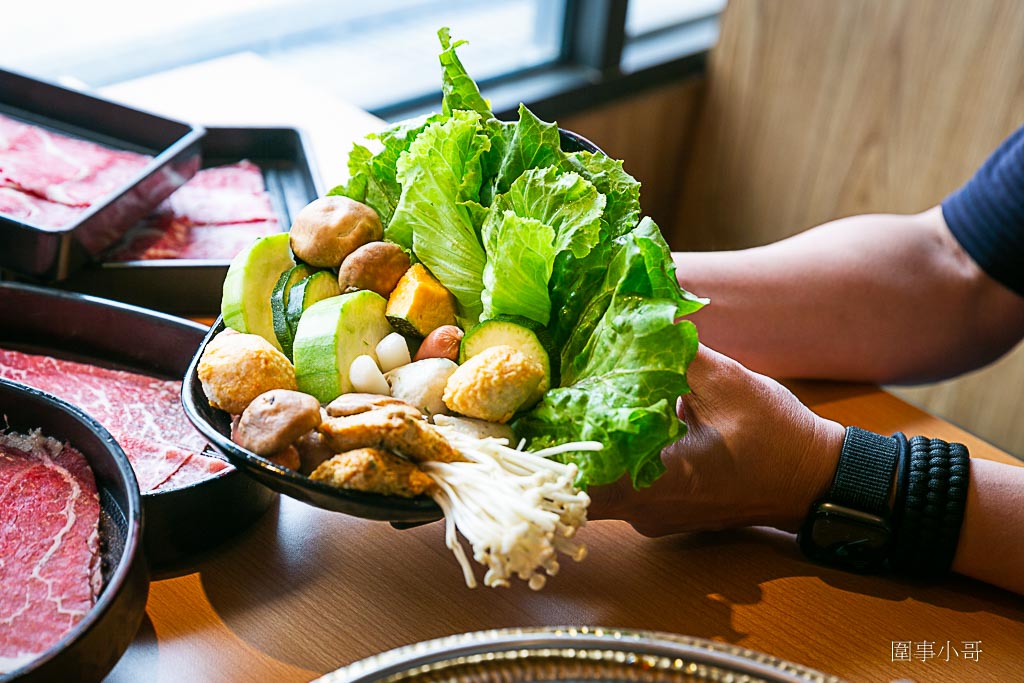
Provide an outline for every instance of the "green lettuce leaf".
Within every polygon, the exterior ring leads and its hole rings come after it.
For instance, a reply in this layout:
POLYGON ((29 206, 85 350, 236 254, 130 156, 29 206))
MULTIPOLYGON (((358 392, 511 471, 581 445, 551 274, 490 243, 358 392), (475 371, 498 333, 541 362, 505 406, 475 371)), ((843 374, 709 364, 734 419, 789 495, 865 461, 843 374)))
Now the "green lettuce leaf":
POLYGON ((677 282, 669 248, 654 222, 646 217, 636 228, 611 244, 603 243, 590 253, 598 255, 592 263, 586 258, 579 262, 589 266, 581 275, 590 290, 582 293, 580 312, 561 352, 561 387, 548 391, 540 403, 515 423, 516 434, 527 438, 531 449, 574 440, 599 440, 606 447, 600 452, 565 455, 580 467, 580 485, 608 484, 628 472, 636 486, 647 486, 662 473, 660 450, 683 434, 684 425, 675 416, 675 398, 688 391, 684 371, 697 351, 696 329, 687 321, 676 324, 674 320, 697 310, 707 302, 682 290, 677 282), (601 280, 595 283, 600 263, 606 267, 601 280))
POLYGON ((674 323, 681 311, 672 300, 624 294, 613 297, 584 350, 585 361, 571 384, 549 390, 539 404, 514 424, 517 435, 528 438, 530 450, 575 440, 595 440, 605 445, 602 451, 564 454, 562 460, 574 462, 579 468, 578 484, 582 486, 609 484, 628 473, 636 487, 648 486, 665 470, 659 456, 662 449, 685 434, 685 426, 675 415, 676 397, 689 392, 684 370, 697 352, 696 328, 688 321, 674 323))
POLYGON ((439 58, 442 68, 442 109, 444 116, 448 117, 456 110, 468 110, 475 111, 485 117, 493 117, 489 103, 482 97, 476 84, 466 71, 456 53, 456 48, 468 42, 463 40, 452 43, 448 27, 443 27, 437 32, 442 48, 439 58))
POLYGON ((503 133, 507 138, 509 129, 512 133, 504 147, 501 158, 497 163, 497 171, 492 183, 494 195, 507 192, 513 182, 529 169, 563 165, 565 156, 560 147, 560 138, 557 125, 553 123, 546 123, 537 118, 526 106, 521 104, 519 110, 519 120, 513 127, 503 129, 503 133))
POLYGON ((623 169, 623 162, 599 153, 577 152, 565 155, 562 168, 578 173, 595 185, 600 193, 606 196, 607 202, 604 217, 611 238, 618 237, 628 232, 636 225, 640 215, 640 183, 623 169))
POLYGON ((452 41, 447 28, 438 32, 441 47, 443 114, 394 125, 375 136, 381 147, 356 145, 349 159, 350 181, 332 191, 372 205, 385 223, 385 238, 409 249, 457 299, 460 325, 471 326, 484 316, 520 315, 544 324, 560 351, 552 366, 561 365, 560 383, 513 423, 517 436, 526 438, 531 449, 578 440, 602 441, 603 451, 566 454, 561 458, 578 463, 580 486, 607 484, 628 473, 636 486, 647 486, 663 472, 660 450, 683 435, 686 427, 675 415, 676 398, 688 391, 685 372, 697 349, 696 329, 681 318, 707 303, 679 288, 669 248, 652 220, 640 220, 640 184, 623 169, 622 163, 600 154, 562 152, 557 124, 542 122, 522 105, 516 122, 498 121, 456 54, 461 41, 452 41))
POLYGON ((555 234, 555 252, 571 251, 578 259, 584 257, 599 240, 600 221, 605 205, 605 199, 591 183, 574 173, 559 173, 555 166, 542 169, 527 170, 513 182, 508 192, 495 201, 495 206, 502 210, 509 209, 519 216, 533 218, 552 228, 555 234))
MULTIPOLYGON (((401 193, 401 186, 397 178, 397 161, 402 152, 406 151, 414 140, 429 124, 442 118, 436 115, 420 117, 397 123, 367 137, 381 141, 381 150, 374 154, 368 147, 355 143, 348 159, 349 181, 334 188, 327 194, 345 196, 368 205, 376 211, 385 227, 389 224, 399 201, 401 193)), ((410 245, 402 244, 408 249, 410 245)))
POLYGON ((592 280, 587 283, 591 290, 582 292, 583 307, 568 338, 562 346, 561 363, 563 384, 571 384, 576 376, 582 373, 588 360, 584 351, 591 337, 614 297, 626 295, 635 295, 672 301, 679 311, 678 316, 688 315, 700 309, 708 301, 694 296, 680 287, 675 275, 675 267, 671 257, 671 251, 653 220, 647 217, 632 231, 617 239, 611 248, 612 256, 607 260, 602 282, 595 285, 592 280))
POLYGON ((548 288, 552 271, 561 260, 574 255, 585 256, 593 247, 599 238, 601 214, 606 201, 590 183, 574 173, 561 174, 552 166, 542 169, 529 169, 513 182, 508 192, 496 197, 483 230, 483 241, 487 258, 484 275, 484 319, 506 314, 524 316, 546 326, 550 320, 551 304, 548 288))
POLYGON ((476 322, 483 308, 480 299, 485 256, 475 221, 478 211, 470 207, 478 201, 482 178, 481 157, 489 148, 489 139, 481 130, 479 113, 467 111, 454 111, 450 120, 431 122, 398 159, 397 177, 402 187, 400 200, 385 234, 386 238, 404 246, 410 244, 415 255, 457 299, 460 320, 476 322))
POLYGON ((483 320, 502 315, 513 315, 526 317, 546 326, 550 315, 548 284, 556 254, 554 229, 538 220, 517 215, 512 210, 498 211, 493 208, 483 227, 482 235, 487 258, 483 273, 484 290, 481 296, 483 307, 483 320))

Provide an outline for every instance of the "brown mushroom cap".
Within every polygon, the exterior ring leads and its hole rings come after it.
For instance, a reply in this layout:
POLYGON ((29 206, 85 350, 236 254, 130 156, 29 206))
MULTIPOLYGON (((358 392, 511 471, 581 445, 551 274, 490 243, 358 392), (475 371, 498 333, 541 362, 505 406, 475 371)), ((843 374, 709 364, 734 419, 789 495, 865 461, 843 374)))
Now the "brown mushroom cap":
POLYGON ((375 210, 366 205, 343 196, 325 196, 315 200, 302 209, 295 218, 290 230, 290 245, 295 255, 308 264, 319 267, 332 268, 338 267, 347 256, 363 244, 383 238, 383 229, 380 219, 375 210))
POLYGON ((402 276, 411 265, 409 257, 399 245, 390 242, 374 241, 362 245, 346 256, 339 269, 338 276, 339 287, 344 292, 366 289, 373 291, 387 299, 402 276))
POLYGON ((306 433, 319 426, 321 420, 320 405, 315 397, 299 392, 279 389, 265 392, 252 401, 242 414, 233 436, 237 444, 261 456, 270 456, 281 452, 306 433))

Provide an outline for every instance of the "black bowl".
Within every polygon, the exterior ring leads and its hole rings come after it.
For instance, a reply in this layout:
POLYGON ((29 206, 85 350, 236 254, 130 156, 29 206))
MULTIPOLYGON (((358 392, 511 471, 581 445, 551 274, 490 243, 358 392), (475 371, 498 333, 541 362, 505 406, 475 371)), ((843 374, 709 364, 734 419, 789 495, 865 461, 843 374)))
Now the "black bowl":
MULTIPOLYGON (((198 362, 209 341, 225 327, 220 317, 208 334, 192 360, 182 385, 182 399, 186 414, 214 448, 227 457, 231 463, 269 488, 314 506, 366 519, 408 523, 427 522, 442 518, 442 512, 433 500, 426 496, 408 498, 344 489, 318 482, 287 468, 282 467, 235 444, 230 438, 230 415, 209 405, 197 373, 198 362)), ((596 145, 579 135, 560 129, 561 147, 568 152, 581 151, 603 153, 596 145)))
MULTIPOLYGON (((0 347, 54 356, 176 380, 182 376, 207 330, 204 326, 176 317, 101 298, 28 285, 0 282, 0 347)), ((158 575, 173 574, 191 563, 196 554, 214 548, 255 521, 274 501, 276 494, 235 470, 229 470, 187 486, 142 494, 147 524, 143 542, 149 565, 158 575)))
POLYGON ((23 667, 0 677, 0 681, 99 681, 109 672, 133 640, 144 615, 149 583, 145 555, 141 552, 143 515, 141 498, 135 476, 123 451, 110 434, 97 422, 75 407, 46 393, 15 383, 0 379, 0 413, 12 431, 24 433, 38 428, 45 435, 70 444, 83 454, 94 474, 101 505, 99 526, 102 562, 103 587, 95 605, 82 620, 54 646, 23 667))
POLYGON ((187 416, 215 449, 227 457, 233 465, 271 489, 314 506, 368 519, 401 522, 424 522, 439 519, 442 515, 440 508, 429 497, 405 498, 339 488, 320 482, 274 463, 241 447, 230 439, 231 415, 210 405, 198 377, 198 364, 203 351, 214 336, 225 328, 222 318, 218 318, 192 360, 182 385, 182 400, 187 416))

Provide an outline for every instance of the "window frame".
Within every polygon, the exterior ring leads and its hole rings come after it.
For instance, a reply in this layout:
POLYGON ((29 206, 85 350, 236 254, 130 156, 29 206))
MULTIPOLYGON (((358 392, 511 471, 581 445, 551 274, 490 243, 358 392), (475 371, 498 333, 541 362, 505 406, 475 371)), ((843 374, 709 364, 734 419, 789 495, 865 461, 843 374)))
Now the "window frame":
MULTIPOLYGON (((708 53, 717 40, 720 11, 699 13, 684 21, 630 38, 625 31, 629 0, 565 0, 561 53, 555 62, 478 81, 482 92, 490 100, 498 118, 516 118, 519 102, 525 102, 539 117, 552 119, 597 106, 659 86, 704 72, 708 53)), ((436 110, 440 99, 439 89, 370 110, 375 116, 393 121, 436 110)))

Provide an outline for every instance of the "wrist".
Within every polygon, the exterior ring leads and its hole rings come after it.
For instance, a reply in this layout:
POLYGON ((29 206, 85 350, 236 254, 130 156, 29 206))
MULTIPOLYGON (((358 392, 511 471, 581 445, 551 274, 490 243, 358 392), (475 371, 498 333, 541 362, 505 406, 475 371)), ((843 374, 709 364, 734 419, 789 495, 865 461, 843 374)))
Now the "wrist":
POLYGON ((859 572, 891 571, 921 577, 939 576, 948 571, 953 561, 963 516, 969 477, 969 455, 964 445, 918 436, 908 440, 901 432, 887 437, 850 426, 846 432, 834 477, 826 494, 812 504, 798 535, 798 542, 805 555, 817 562, 859 572))
POLYGON ((783 502, 785 506, 779 521, 775 526, 780 529, 795 533, 806 517, 810 507, 827 493, 834 478, 845 436, 845 428, 836 422, 815 416, 811 434, 800 454, 794 474, 794 488, 783 502))

